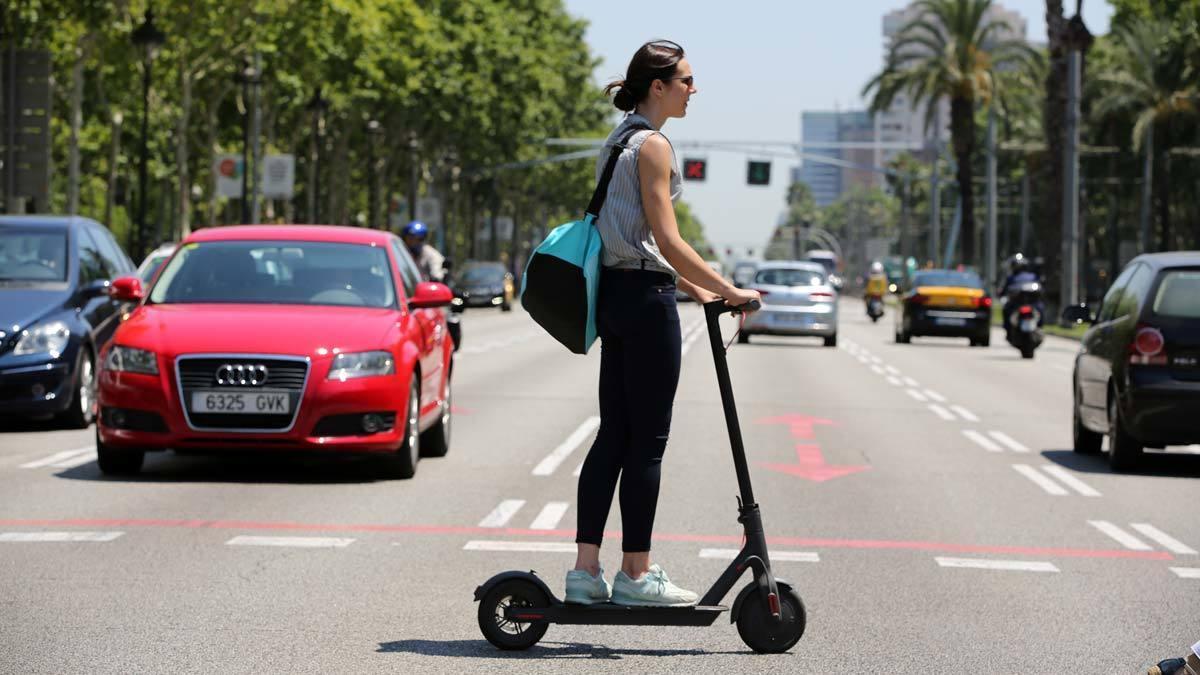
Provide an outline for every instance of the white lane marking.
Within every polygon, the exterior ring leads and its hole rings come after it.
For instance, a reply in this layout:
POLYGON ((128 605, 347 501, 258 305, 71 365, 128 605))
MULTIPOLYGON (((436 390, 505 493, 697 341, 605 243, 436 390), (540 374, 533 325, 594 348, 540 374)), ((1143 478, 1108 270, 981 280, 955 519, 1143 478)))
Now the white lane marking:
POLYGON ((882 358, 878 357, 879 356, 870 355, 868 357, 872 363, 878 364, 882 364, 883 362, 882 358))
POLYGON ((555 542, 537 542, 503 541, 474 540, 466 542, 462 550, 469 551, 516 552, 535 552, 574 553, 578 550, 575 543, 555 542))
POLYGON ((560 521, 567 511, 569 506, 569 502, 549 502, 541 511, 530 526, 530 529, 547 530, 551 530, 556 529, 560 521))
POLYGON ((1197 551, 1170 536, 1152 525, 1144 523, 1132 523, 1131 527, 1151 539, 1158 543, 1172 553, 1183 555, 1197 555, 1197 551))
POLYGON ((906 376, 902 378, 905 384, 911 387, 918 387, 919 385, 918 381, 910 377, 906 376))
POLYGON ((932 400, 939 403, 944 403, 947 399, 939 393, 935 391, 928 389, 924 389, 924 392, 927 397, 932 400))
POLYGON ((51 465, 52 468, 62 468, 66 469, 73 468, 97 461, 98 457, 97 452, 93 451, 79 456, 68 459, 64 461, 58 462, 51 465))
POLYGON ((343 548, 348 546, 356 540, 351 538, 313 537, 261 536, 238 535, 224 543, 231 546, 257 546, 280 547, 320 548, 343 548))
POLYGON ((1090 497, 1100 497, 1101 493, 1082 481, 1060 466, 1047 465, 1042 467, 1043 471, 1053 476, 1083 496, 1090 497))
POLYGON ((1153 548, 1136 537, 1126 532, 1111 522, 1100 520, 1089 520, 1088 523, 1100 531, 1116 541, 1127 549, 1138 551, 1151 551, 1153 548))
POLYGON ((1058 568, 1050 562, 1034 561, 977 559, 963 558, 935 557, 937 564, 942 567, 957 568, 969 568, 1014 571, 1059 572, 1058 568))
POLYGON ((561 444, 557 447, 533 469, 532 475, 545 476, 551 475, 568 456, 577 449, 600 424, 600 419, 597 415, 588 418, 561 444))
POLYGON ((0 542, 26 543, 31 542, 104 542, 113 541, 125 533, 117 531, 102 532, 88 531, 66 531, 62 532, 6 532, 0 533, 0 542))
POLYGON ((962 430, 963 435, 984 449, 990 452, 1002 452, 1003 450, 1000 446, 979 432, 974 430, 962 430))
POLYGON ((901 371, 895 367, 890 365, 886 365, 885 370, 889 373, 893 375, 899 375, 901 371))
POLYGON ((905 392, 912 398, 919 402, 927 402, 928 400, 921 392, 915 389, 905 389, 905 392))
POLYGON ((525 500, 515 499, 504 500, 483 519, 479 522, 479 527, 494 528, 503 527, 519 510, 525 504, 525 500))
POLYGON ((686 356, 694 344, 706 331, 700 329, 706 329, 706 325, 699 322, 691 328, 689 330, 688 336, 681 349, 681 357, 686 356))
POLYGON ((979 418, 969 410, 960 405, 951 405, 948 407, 965 420, 971 422, 980 422, 979 418))
MULTIPOLYGON (((780 561, 801 562, 820 562, 819 554, 815 552, 793 551, 771 551, 769 555, 772 562, 780 561)), ((699 558, 732 560, 741 552, 737 549, 723 549, 705 548, 700 550, 699 558)))
POLYGON ((955 420, 955 416, 941 406, 936 404, 930 404, 927 408, 942 419, 947 421, 951 421, 955 420))
POLYGON ((893 376, 887 376, 886 380, 890 384, 894 386, 903 386, 901 380, 893 376))
POLYGON ((1000 431, 988 431, 989 435, 994 439, 1014 452, 1022 453, 1026 453, 1030 452, 1029 448, 1018 442, 1006 434, 1000 431))
POLYGON ((1066 490, 1048 478, 1037 471, 1032 466, 1025 464, 1013 464, 1012 468, 1033 482, 1039 487, 1049 494, 1055 496, 1065 496, 1069 494, 1066 490))
POLYGON ((869 362, 867 358, 865 356, 859 355, 857 358, 858 361, 863 364, 867 364, 869 362))
POLYGON ((1200 568, 1170 567, 1169 569, 1180 578, 1189 579, 1200 579, 1200 568))
POLYGON ((870 367, 873 372, 878 375, 884 375, 884 369, 877 365, 871 365, 870 367))
POLYGON ((20 465, 19 468, 38 468, 50 465, 87 453, 95 453, 95 445, 75 449, 62 451, 43 458, 20 465))

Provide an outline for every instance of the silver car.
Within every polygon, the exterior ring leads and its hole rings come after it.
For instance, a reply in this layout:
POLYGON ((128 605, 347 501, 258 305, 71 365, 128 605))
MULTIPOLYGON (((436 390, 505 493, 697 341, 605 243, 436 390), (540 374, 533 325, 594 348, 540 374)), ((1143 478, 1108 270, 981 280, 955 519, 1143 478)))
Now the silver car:
POLYGON ((750 286, 762 294, 762 307, 760 311, 748 315, 739 335, 739 342, 746 343, 753 334, 814 336, 823 338, 825 346, 834 347, 837 343, 837 293, 830 284, 825 268, 817 262, 762 262, 750 286))

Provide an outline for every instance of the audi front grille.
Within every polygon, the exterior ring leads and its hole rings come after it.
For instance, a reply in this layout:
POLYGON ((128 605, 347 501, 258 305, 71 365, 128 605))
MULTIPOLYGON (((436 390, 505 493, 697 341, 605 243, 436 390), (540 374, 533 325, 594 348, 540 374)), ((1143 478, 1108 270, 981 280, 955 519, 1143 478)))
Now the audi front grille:
POLYGON ((310 364, 308 358, 247 354, 205 354, 179 356, 176 361, 176 374, 181 403, 189 428, 200 431, 265 432, 287 432, 294 425, 306 385, 310 364), (232 394, 240 393, 287 392, 290 412, 284 414, 256 413, 229 413, 193 412, 191 394, 196 391, 213 391, 232 394), (260 367, 267 373, 262 377, 260 367))

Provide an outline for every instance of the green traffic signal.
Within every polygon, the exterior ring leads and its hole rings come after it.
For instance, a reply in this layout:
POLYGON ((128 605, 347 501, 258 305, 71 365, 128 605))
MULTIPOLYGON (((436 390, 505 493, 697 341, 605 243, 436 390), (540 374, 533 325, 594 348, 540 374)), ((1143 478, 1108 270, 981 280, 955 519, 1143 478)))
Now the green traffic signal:
POLYGON ((770 181, 770 175, 771 163, 766 161, 748 161, 748 169, 747 182, 751 185, 769 185, 770 181))

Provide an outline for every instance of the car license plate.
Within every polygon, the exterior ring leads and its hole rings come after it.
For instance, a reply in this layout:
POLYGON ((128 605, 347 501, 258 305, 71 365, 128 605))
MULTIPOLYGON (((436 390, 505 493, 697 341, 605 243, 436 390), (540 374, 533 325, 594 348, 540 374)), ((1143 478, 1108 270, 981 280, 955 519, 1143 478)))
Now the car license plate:
POLYGON ((192 413, 244 414, 289 414, 290 396, 285 392, 246 392, 196 391, 192 394, 192 413))
POLYGON ((810 322, 811 318, 807 314, 793 313, 785 313, 777 316, 777 318, 781 323, 798 324, 805 324, 810 322))
POLYGON ((943 326, 966 326, 966 319, 961 318, 939 317, 935 319, 935 324, 943 326))

